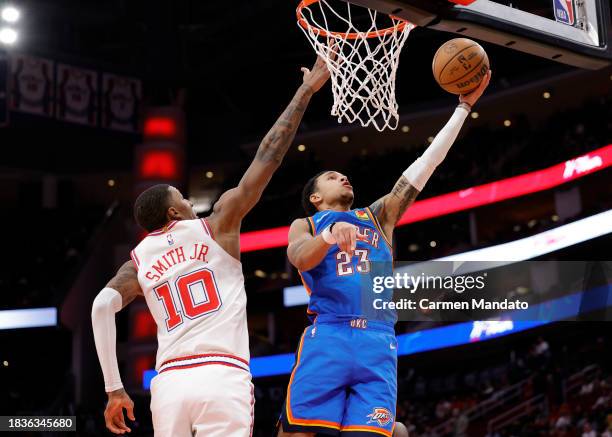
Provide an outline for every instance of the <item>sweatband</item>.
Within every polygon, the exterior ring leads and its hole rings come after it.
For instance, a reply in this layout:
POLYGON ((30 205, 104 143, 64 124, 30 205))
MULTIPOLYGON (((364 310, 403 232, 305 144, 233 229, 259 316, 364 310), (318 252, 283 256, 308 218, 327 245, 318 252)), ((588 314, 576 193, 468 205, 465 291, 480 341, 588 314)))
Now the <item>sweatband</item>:
POLYGON ((333 225, 334 224, 327 226, 321 233, 321 235, 324 241, 328 244, 332 245, 337 243, 336 239, 335 238, 332 234, 330 229, 333 225))
POLYGON ((449 120, 436 136, 431 144, 420 157, 416 160, 405 170, 403 174, 407 179, 410 184, 420 191, 422 191, 435 169, 445 158, 452 145, 456 139, 469 112, 466 105, 460 105, 455 110, 453 114, 449 120))

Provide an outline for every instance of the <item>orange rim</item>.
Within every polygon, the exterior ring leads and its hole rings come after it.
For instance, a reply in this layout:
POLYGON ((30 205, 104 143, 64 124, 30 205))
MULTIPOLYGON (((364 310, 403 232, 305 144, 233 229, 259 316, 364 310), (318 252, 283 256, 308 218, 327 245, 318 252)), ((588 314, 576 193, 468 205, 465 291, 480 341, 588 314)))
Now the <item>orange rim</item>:
POLYGON ((398 32, 402 32, 409 22, 398 17, 394 16, 389 16, 393 19, 400 21, 397 25, 387 28, 375 31, 365 33, 361 32, 352 32, 348 33, 344 32, 336 32, 330 31, 317 27, 311 25, 306 19, 303 14, 303 9, 321 1, 319 0, 302 0, 297 7, 297 19, 300 26, 307 30, 312 30, 324 37, 339 37, 345 39, 353 40, 363 38, 372 38, 384 36, 398 32))

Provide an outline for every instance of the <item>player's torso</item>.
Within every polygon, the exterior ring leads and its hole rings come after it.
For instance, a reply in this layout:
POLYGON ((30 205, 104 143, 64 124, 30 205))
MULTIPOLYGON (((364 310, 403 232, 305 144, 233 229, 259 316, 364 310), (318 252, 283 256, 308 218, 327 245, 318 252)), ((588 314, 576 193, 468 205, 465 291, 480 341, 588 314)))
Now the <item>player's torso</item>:
POLYGON ((347 253, 340 251, 337 245, 332 246, 321 263, 313 269, 300 273, 310 296, 308 311, 310 315, 329 314, 352 317, 357 316, 374 316, 395 322, 395 314, 372 314, 367 303, 372 296, 371 281, 373 276, 392 275, 392 254, 391 247, 369 207, 345 212, 331 211, 320 211, 308 219, 314 235, 318 235, 328 226, 335 222, 349 222, 357 227, 357 242, 354 256, 350 257, 347 253))
POLYGON ((248 362, 249 356, 246 316, 246 298, 241 263, 230 255, 215 241, 206 220, 195 219, 172 222, 163 230, 150 233, 132 252, 132 257, 138 268, 138 279, 148 306, 157 324, 158 341, 157 368, 166 361, 182 357, 205 354, 224 354, 236 356, 248 362))

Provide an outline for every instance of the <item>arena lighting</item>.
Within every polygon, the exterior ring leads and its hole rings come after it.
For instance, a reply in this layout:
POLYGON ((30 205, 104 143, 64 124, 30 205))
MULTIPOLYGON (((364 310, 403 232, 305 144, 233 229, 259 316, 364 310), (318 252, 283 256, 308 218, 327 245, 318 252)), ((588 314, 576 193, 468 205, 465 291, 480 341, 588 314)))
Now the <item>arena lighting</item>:
POLYGON ((172 118, 166 117, 152 117, 145 120, 143 129, 145 137, 155 137, 172 138, 176 135, 178 130, 176 121, 172 118))
MULTIPOLYGON (((490 340, 542 326, 555 322, 572 318, 580 314, 584 301, 597 302, 587 310, 594 311, 607 307, 606 299, 588 299, 592 297, 611 296, 612 286, 608 285, 530 306, 530 313, 535 315, 548 314, 548 318, 540 320, 512 320, 512 314, 501 315, 500 320, 466 322, 405 334, 397 335, 397 350, 398 356, 407 356, 439 349, 464 345, 472 343, 490 340)), ((295 361, 295 354, 290 353, 250 358, 250 364, 251 375, 255 378, 290 374, 295 361)), ((143 388, 149 391, 151 380, 156 374, 156 370, 146 370, 143 374, 143 388)))
POLYGON ((490 260, 514 262, 524 261, 535 258, 612 233, 612 209, 604 212, 566 224, 532 236, 510 242, 440 258, 435 261, 471 261, 490 260))
POLYGON ((9 5, 2 8, 2 10, 0 13, 1 18, 6 22, 10 23, 14 23, 18 21, 20 17, 21 13, 18 9, 14 7, 9 5))
POLYGON ((54 306, 48 308, 24 309, 4 310, 0 311, 0 330, 27 328, 44 327, 57 326, 57 310, 54 306))
POLYGON ((18 34, 14 29, 6 27, 4 27, 0 29, 0 43, 7 45, 10 45, 15 44, 18 38, 18 34))
MULTIPOLYGON (((401 226, 420 221, 478 207, 529 194, 550 189, 571 181, 612 166, 612 143, 587 154, 551 167, 498 181, 437 196, 415 202, 401 218, 397 226, 401 226)), ((287 246, 289 226, 241 233, 241 252, 247 252, 287 246)))
MULTIPOLYGON (((568 247, 612 233, 612 209, 604 212, 525 238, 506 243, 431 260, 432 261, 473 261, 492 260, 510 263, 528 260, 560 250, 568 247)), ((302 285, 283 288, 284 306, 308 305, 309 297, 302 285)), ((411 269, 418 269, 419 264, 414 264, 409 267, 395 269, 398 274, 411 269)), ((466 274, 471 272, 461 272, 466 274)))
POLYGON ((140 170, 139 168, 140 177, 144 179, 178 179, 178 165, 177 158, 173 152, 165 150, 150 150, 145 152, 140 163, 140 170))

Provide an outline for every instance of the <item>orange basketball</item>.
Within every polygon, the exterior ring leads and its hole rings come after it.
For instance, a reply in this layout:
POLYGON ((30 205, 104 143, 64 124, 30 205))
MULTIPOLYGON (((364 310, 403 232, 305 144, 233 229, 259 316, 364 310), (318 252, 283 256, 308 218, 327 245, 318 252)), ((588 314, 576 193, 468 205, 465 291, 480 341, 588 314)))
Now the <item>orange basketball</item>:
POLYGON ((432 67, 435 79, 442 88, 450 93, 457 94, 465 94, 474 90, 480 83, 485 76, 489 69, 489 62, 487 54, 482 47, 476 42, 466 38, 457 38, 448 41, 440 47, 434 55, 432 67))

